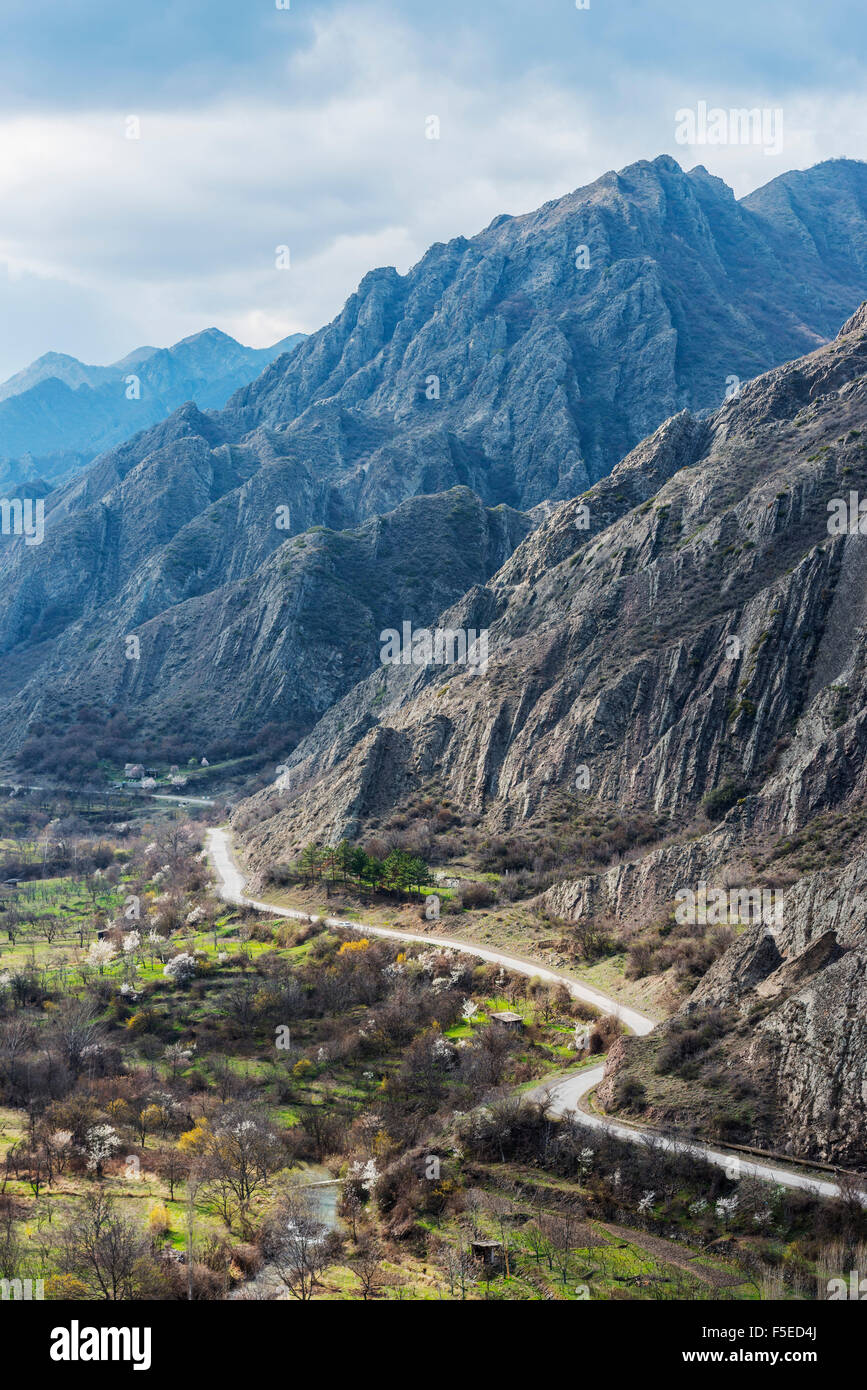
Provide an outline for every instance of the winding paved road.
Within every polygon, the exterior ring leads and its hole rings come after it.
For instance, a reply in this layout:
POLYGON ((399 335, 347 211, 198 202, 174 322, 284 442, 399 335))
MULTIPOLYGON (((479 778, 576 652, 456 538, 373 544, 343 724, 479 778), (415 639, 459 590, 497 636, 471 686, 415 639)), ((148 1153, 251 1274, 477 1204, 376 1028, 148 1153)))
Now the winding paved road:
MULTIPOLYGON (((610 999, 592 987, 526 959, 475 944, 427 934, 416 934, 334 917, 321 918, 325 925, 345 928, 371 935, 458 950, 504 967, 517 973, 565 986, 573 996, 598 1007, 603 1013, 616 1015, 631 1031, 644 1035, 652 1030, 654 1022, 642 1014, 610 999)), ((206 838, 207 850, 222 889, 222 898, 238 903, 243 903, 273 914, 298 919, 316 921, 316 917, 298 910, 280 907, 245 897, 243 890, 245 881, 234 861, 227 830, 209 829, 206 838)))
MULTIPOLYGON (((456 939, 406 932, 334 917, 321 917, 249 898, 243 893, 245 881, 233 858, 229 832, 214 827, 206 832, 206 849, 216 875, 220 895, 225 901, 250 906, 277 916, 312 921, 377 936, 453 949, 505 967, 511 971, 565 986, 571 995, 613 1015, 636 1034, 647 1035, 655 1026, 652 1019, 605 996, 601 992, 566 975, 517 956, 456 939)), ((591 1128, 602 1129, 624 1141, 644 1145, 658 1144, 673 1153, 692 1155, 744 1177, 752 1177, 788 1188, 808 1190, 827 1198, 842 1195, 839 1185, 764 1162, 748 1160, 740 1154, 714 1149, 700 1142, 676 1139, 588 1111, 580 1103, 603 1080, 604 1066, 599 1064, 538 1087, 528 1094, 540 1099, 547 1096, 549 1114, 557 1116, 580 1110, 582 1122, 591 1128)), ((867 1192, 860 1198, 867 1207, 867 1192)))

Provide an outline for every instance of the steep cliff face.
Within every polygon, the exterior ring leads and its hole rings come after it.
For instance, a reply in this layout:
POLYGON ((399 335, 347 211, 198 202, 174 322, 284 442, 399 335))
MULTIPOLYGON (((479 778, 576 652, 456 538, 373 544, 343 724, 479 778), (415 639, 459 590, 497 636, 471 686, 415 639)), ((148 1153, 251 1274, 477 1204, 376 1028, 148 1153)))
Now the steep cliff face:
POLYGON ((550 788, 570 788, 584 766, 593 798, 688 817, 708 794, 729 781, 740 789, 730 816, 740 836, 795 829, 819 810, 860 798, 863 790, 865 588, 860 583, 863 537, 829 534, 828 502, 867 484, 867 326, 862 315, 829 347, 753 382, 707 421, 676 416, 586 495, 556 509, 484 588, 470 593, 442 621, 445 626, 489 627, 489 663, 485 673, 430 667, 393 669, 352 692, 297 751, 292 761, 306 781, 314 771, 319 783, 285 814, 286 835, 356 830, 366 817, 419 786, 433 771, 454 801, 501 827, 541 814, 550 788), (388 772, 370 779, 367 764, 387 747, 388 772))
POLYGON ((867 858, 860 854, 841 872, 820 871, 806 876, 787 890, 781 922, 772 935, 760 927, 750 927, 708 973, 677 1016, 651 1039, 627 1039, 612 1056, 598 1096, 604 1105, 616 1110, 632 1084, 644 1088, 640 1109, 658 1122, 706 1128, 727 1137, 788 1153, 805 1155, 858 1167, 867 1166, 867 858), (699 1026, 709 1008, 725 1011, 726 1029, 718 1041, 696 1053, 687 1075, 672 1087, 671 1069, 661 1060, 666 1043, 699 1026))

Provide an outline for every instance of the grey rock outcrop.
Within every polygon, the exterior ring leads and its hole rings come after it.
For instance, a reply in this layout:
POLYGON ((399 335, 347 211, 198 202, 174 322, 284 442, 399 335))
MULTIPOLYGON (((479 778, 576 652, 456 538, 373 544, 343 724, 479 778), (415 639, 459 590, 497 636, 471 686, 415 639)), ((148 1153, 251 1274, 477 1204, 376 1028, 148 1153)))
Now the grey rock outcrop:
MULTIPOLYGON (((319 780, 285 815, 286 834, 304 838, 314 825, 339 834, 421 785, 432 769, 455 802, 503 829, 541 814, 549 789, 570 787, 579 768, 587 767, 592 797, 612 805, 644 807, 683 818, 726 782, 741 788, 725 822, 726 834, 707 839, 712 861, 758 834, 792 830, 823 809, 860 800, 864 794, 866 587, 851 585, 861 566, 862 536, 829 534, 829 501, 867 483, 867 331, 860 327, 808 357, 757 379, 706 421, 676 415, 585 496, 555 509, 487 585, 441 619, 445 624, 490 627, 488 671, 472 675, 455 666, 446 685, 438 669, 398 670, 350 693, 292 757, 319 780), (365 760, 388 741, 388 779, 365 779, 365 760), (335 751, 334 723, 351 731, 335 751)), ((624 866, 619 878, 633 881, 638 871, 624 866)))
MULTIPOLYGON (((704 1008, 725 1008, 737 1021, 705 1058, 684 1099, 671 1111, 649 1099, 657 1120, 691 1124, 701 1112, 704 1077, 711 1076, 714 1092, 719 1086, 718 1075, 761 1079, 768 1101, 741 1138, 762 1147, 860 1168, 867 1165, 867 857, 859 854, 843 872, 820 871, 803 878, 786 892, 783 919, 772 935, 758 927, 748 929, 712 967, 671 1024, 662 1027, 664 1037, 704 1008)), ((630 1039, 611 1056, 599 1095, 603 1104, 616 1109, 618 1089, 650 1050, 645 1039, 630 1039)))

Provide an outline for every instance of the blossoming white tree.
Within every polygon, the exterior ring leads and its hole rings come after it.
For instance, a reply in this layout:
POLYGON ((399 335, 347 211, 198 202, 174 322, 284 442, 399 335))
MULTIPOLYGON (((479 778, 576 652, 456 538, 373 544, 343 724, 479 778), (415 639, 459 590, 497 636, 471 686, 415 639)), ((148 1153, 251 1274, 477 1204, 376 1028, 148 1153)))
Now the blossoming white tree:
POLYGON ((380 1176, 374 1159, 370 1159, 363 1163, 358 1161, 351 1165, 350 1174, 369 1196, 380 1176))
POLYGON ((108 1124, 100 1124, 89 1128, 86 1133, 84 1147, 88 1170, 95 1171, 97 1178, 102 1177, 105 1163, 120 1147, 120 1140, 114 1128, 108 1124))
POLYGON ((716 1203, 715 1209, 717 1217, 724 1225, 735 1216, 739 1204, 737 1195, 733 1195, 727 1198, 719 1198, 716 1203))
POLYGON ((106 966, 116 957, 116 951, 113 945, 107 940, 98 940, 90 945, 88 954, 87 963, 98 970, 101 976, 106 966))
POLYGON ((196 970, 196 961, 194 956, 188 953, 180 953, 164 965, 164 975, 172 979, 177 983, 183 985, 189 982, 196 970))

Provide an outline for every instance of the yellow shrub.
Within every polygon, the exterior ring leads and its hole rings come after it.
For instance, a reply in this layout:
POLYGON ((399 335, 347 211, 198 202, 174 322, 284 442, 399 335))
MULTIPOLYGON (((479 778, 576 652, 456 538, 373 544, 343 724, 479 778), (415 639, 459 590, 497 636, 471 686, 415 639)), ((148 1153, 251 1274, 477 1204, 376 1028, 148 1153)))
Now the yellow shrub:
POLYGON ((178 1148, 183 1152, 197 1152, 201 1151, 210 1135, 210 1125, 205 1117, 200 1117, 192 1130, 183 1133, 178 1142, 178 1148))
POLYGON ((387 1159, 396 1152, 399 1146, 386 1131, 381 1129, 377 1133, 374 1138, 372 1146, 374 1154, 379 1157, 387 1159))
POLYGON ((126 1024, 126 1029, 136 1035, 146 1032, 151 1028, 153 1021, 153 1015, 151 1011, 147 1010, 141 1010, 134 1013, 128 1020, 126 1024))
POLYGON ((86 1285, 74 1276, 67 1274, 54 1274, 45 1279, 44 1292, 46 1300, 54 1301, 58 1300, 85 1301, 91 1297, 86 1285))
POLYGON ((171 1226, 171 1215, 167 1207, 163 1203, 158 1203, 151 1208, 148 1217, 148 1227, 152 1236, 163 1235, 169 1231, 171 1226))

